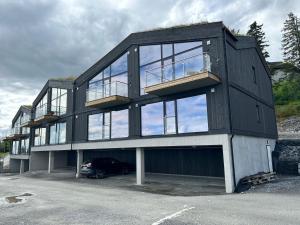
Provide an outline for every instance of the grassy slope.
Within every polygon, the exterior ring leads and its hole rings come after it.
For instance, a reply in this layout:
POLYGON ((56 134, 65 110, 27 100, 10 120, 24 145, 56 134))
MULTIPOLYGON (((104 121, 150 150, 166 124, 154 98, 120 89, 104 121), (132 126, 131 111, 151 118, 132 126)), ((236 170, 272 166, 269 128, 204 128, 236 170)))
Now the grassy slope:
POLYGON ((273 91, 275 100, 275 104, 277 117, 279 121, 286 118, 293 116, 300 116, 300 69, 297 68, 289 64, 285 63, 280 63, 275 65, 270 65, 271 72, 273 73, 277 70, 280 70, 287 74, 287 76, 285 79, 278 81, 273 84, 273 91))

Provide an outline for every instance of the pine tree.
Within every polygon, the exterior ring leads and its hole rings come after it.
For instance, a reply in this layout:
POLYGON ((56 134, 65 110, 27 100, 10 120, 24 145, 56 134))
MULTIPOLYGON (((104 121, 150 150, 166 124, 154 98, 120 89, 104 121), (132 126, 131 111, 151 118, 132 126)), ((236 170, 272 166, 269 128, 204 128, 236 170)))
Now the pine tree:
POLYGON ((257 43, 261 50, 264 57, 267 58, 269 57, 269 54, 267 50, 266 49, 269 45, 267 43, 265 36, 265 34, 262 29, 263 25, 264 24, 259 25, 255 20, 249 27, 249 29, 247 33, 247 35, 253 36, 256 39, 257 43))
POLYGON ((288 18, 284 23, 282 38, 283 57, 286 62, 290 63, 299 68, 300 68, 300 32, 299 25, 300 27, 300 22, 299 18, 292 13, 288 13, 288 18))

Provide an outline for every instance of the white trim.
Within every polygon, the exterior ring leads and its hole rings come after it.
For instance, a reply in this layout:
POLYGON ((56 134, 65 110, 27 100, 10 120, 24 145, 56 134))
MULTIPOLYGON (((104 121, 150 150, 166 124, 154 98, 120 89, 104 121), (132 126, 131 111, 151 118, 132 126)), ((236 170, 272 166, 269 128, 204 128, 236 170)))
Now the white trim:
POLYGON ((31 147, 31 152, 48 151, 58 151, 71 150, 71 144, 63 144, 61 145, 53 145, 39 146, 31 147))

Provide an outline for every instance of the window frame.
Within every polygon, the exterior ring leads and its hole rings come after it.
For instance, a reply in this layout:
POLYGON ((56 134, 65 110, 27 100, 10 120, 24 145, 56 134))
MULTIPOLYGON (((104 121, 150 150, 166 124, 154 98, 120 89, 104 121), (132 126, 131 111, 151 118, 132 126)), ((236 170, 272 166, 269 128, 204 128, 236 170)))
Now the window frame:
POLYGON ((67 125, 66 121, 62 121, 64 122, 60 122, 52 124, 49 127, 49 145, 53 145, 66 144, 67 142, 67 125), (62 134, 61 124, 65 124, 65 139, 64 137, 65 141, 64 142, 60 142, 61 132, 62 134), (51 143, 51 128, 54 127, 55 127, 55 132, 54 143, 51 143))
POLYGON ((177 135, 175 136, 192 134, 203 133, 207 133, 210 131, 209 126, 208 104, 207 101, 207 94, 205 93, 201 93, 201 94, 189 96, 187 96, 175 99, 169 99, 157 102, 153 102, 146 104, 142 105, 140 108, 141 114, 140 112, 141 117, 141 121, 140 125, 141 127, 141 134, 140 132, 141 137, 161 136, 172 136, 177 135), (178 100, 193 97, 201 96, 204 95, 206 100, 207 121, 207 131, 183 132, 179 132, 178 113, 178 100), (161 102, 163 103, 163 119, 162 117, 163 123, 163 134, 143 135, 143 126, 142 109, 144 106, 153 104, 161 102), (174 102, 175 114, 175 122, 176 132, 167 134, 166 131, 166 123, 165 119, 166 113, 166 104, 167 102, 171 102, 173 101, 174 102))
POLYGON ((130 127, 129 115, 130 113, 128 108, 124 108, 126 109, 114 110, 116 111, 120 111, 127 110, 127 121, 128 125, 127 134, 129 134, 125 137, 120 137, 112 138, 112 112, 114 112, 114 111, 96 112, 92 113, 87 115, 87 135, 86 139, 88 142, 99 141, 115 140, 120 139, 129 139, 130 127), (89 128, 90 120, 90 116, 94 115, 98 115, 96 114, 102 114, 101 131, 102 129, 102 138, 98 139, 89 139, 89 132, 90 126, 89 128), (109 138, 103 138, 105 134, 104 129, 105 118, 105 114, 109 114, 110 121, 109 122, 109 138))

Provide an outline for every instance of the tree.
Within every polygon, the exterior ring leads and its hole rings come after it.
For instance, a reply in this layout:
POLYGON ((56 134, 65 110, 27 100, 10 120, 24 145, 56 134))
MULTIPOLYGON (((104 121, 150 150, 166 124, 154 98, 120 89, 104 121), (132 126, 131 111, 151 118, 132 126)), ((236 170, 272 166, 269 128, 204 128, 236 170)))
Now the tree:
POLYGON ((263 25, 264 24, 259 25, 255 20, 249 27, 249 29, 247 33, 247 35, 253 36, 256 39, 257 43, 261 50, 264 57, 267 58, 269 57, 269 54, 267 50, 265 49, 270 45, 266 44, 269 43, 266 41, 265 34, 262 29, 263 25))
POLYGON ((300 24, 299 18, 292 13, 288 13, 288 18, 284 23, 282 38, 283 57, 286 62, 290 63, 299 68, 300 68, 300 32, 299 28, 300 24))

